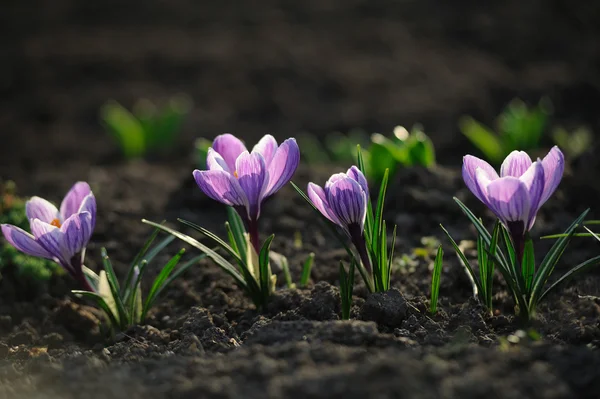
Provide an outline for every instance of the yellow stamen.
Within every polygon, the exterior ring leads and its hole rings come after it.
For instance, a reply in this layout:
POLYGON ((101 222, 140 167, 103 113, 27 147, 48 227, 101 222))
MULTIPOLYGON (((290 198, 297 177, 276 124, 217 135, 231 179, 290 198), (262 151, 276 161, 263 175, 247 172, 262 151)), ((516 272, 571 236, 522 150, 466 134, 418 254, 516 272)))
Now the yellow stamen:
POLYGON ((233 174, 235 178, 239 178, 237 171, 233 171, 235 172, 233 174))
POLYGON ((56 218, 52 220, 50 224, 59 228, 61 227, 61 223, 59 219, 56 218))

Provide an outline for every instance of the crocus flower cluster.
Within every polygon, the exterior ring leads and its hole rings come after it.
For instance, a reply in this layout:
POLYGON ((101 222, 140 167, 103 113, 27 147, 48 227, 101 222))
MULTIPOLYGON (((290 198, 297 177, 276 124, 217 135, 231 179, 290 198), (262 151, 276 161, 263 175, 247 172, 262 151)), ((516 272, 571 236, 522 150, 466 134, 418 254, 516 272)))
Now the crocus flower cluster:
POLYGON ((464 156, 462 174, 465 182, 470 191, 492 211, 505 226, 510 233, 518 255, 518 259, 522 260, 525 238, 526 234, 530 231, 534 224, 538 211, 554 192, 560 183, 564 170, 564 157, 558 147, 554 147, 545 157, 534 162, 524 151, 514 151, 508 155, 501 166, 500 175, 487 162, 470 155, 464 156))
POLYGON ((243 142, 231 134, 224 134, 216 137, 207 155, 207 171, 194 170, 193 175, 200 189, 209 197, 226 205, 234 207, 246 222, 252 243, 258 253, 260 249, 257 221, 260 215, 263 202, 289 182, 298 166, 300 158, 300 152, 295 139, 291 138, 286 140, 279 146, 273 136, 265 135, 249 153, 243 142))
POLYGON ((95 226, 96 216, 96 200, 88 184, 84 182, 78 182, 72 187, 63 200, 60 207, 60 211, 50 202, 42 198, 34 196, 26 204, 26 214, 29 219, 31 234, 16 226, 4 224, 1 227, 4 236, 9 243, 19 250, 29 255, 50 259, 62 266, 86 290, 93 291, 83 273, 83 265, 85 254, 85 250, 95 226))
POLYGON ((369 197, 369 190, 366 178, 357 166, 353 166, 345 173, 339 173, 331 176, 323 188, 313 183, 308 184, 307 192, 309 198, 322 215, 341 228, 348 236, 357 250, 365 268, 370 273, 372 269, 364 238, 364 229, 369 197))

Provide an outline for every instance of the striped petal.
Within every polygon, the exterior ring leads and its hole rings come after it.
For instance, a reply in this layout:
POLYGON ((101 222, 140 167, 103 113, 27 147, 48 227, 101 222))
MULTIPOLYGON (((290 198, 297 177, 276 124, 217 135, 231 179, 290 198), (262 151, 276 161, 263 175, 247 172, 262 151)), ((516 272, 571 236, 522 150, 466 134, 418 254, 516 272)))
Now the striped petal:
POLYGON ((555 191, 557 188, 562 178, 564 171, 564 155, 557 146, 554 146, 542 161, 541 160, 544 170, 544 178, 545 176, 544 190, 541 198, 540 205, 544 204, 555 191))
POLYGON ((47 223, 52 223, 55 219, 61 220, 58 210, 55 205, 44 199, 36 196, 35 196, 26 202, 26 215, 29 220, 34 219, 39 219, 47 223))
POLYGON ((486 199, 486 193, 482 191, 480 186, 477 182, 477 173, 478 169, 484 173, 487 180, 494 180, 499 178, 498 174, 493 168, 493 167, 486 162, 476 157, 467 154, 463 159, 462 175, 465 183, 471 192, 481 201, 487 204, 486 199))
POLYGON ((37 257, 52 259, 53 257, 50 253, 43 248, 40 244, 36 242, 34 236, 18 227, 6 224, 1 225, 2 232, 6 240, 14 247, 25 254, 37 257))
POLYGON ((326 194, 323 188, 313 183, 309 183, 307 189, 307 194, 309 198, 313 204, 321 213, 324 216, 332 222, 340 226, 340 223, 329 205, 326 194))
POLYGON ((247 150, 243 142, 231 134, 223 134, 218 136, 217 136, 213 142, 212 147, 216 152, 220 154, 225 161, 230 171, 235 171, 235 166, 236 160, 240 154, 247 150))
POLYGON ((70 261, 74 256, 82 251, 87 245, 91 237, 93 231, 92 224, 92 218, 90 212, 81 212, 70 217, 64 222, 60 229, 63 241, 62 246, 66 255, 70 261))
POLYGON ((90 214, 90 222, 91 230, 95 229, 97 206, 95 196, 90 192, 83 200, 77 213, 82 213, 86 212, 90 214))
POLYGON ((328 202, 330 206, 340 223, 345 226, 350 226, 354 224, 359 225, 361 233, 363 231, 366 214, 367 204, 366 194, 358 182, 348 177, 344 179, 338 180, 330 186, 328 194, 328 202))
POLYGON ((295 139, 291 138, 284 141, 275 152, 271 161, 268 165, 268 173, 269 179, 265 194, 265 198, 273 194, 290 181, 298 166, 300 161, 300 151, 295 139))
POLYGON ((263 157, 268 168, 278 148, 277 142, 272 135, 266 135, 253 147, 252 152, 256 152, 260 153, 263 157))
POLYGON ((544 188, 544 169, 541 162, 534 162, 519 179, 525 186, 529 194, 530 204, 529 219, 525 223, 527 230, 530 230, 533 226, 537 212, 541 204, 541 200, 544 188))
POLYGON ((529 220, 529 215, 531 207, 529 192, 525 184, 515 177, 509 176, 492 181, 487 187, 489 203, 491 208, 499 219, 506 225, 512 222, 522 221, 525 228, 529 220))
MULTIPOLYGON (((66 195, 63 200, 60 207, 60 213, 63 221, 79 211, 84 200, 88 195, 92 194, 91 189, 88 183, 84 182, 76 182, 66 195)), ((45 221, 45 220, 40 218, 40 220, 45 221)))
POLYGON ((217 170, 206 171, 194 170, 193 175, 196 182, 200 188, 206 195, 215 200, 230 206, 246 206, 247 200, 237 180, 228 172, 217 170))
POLYGON ((369 190, 368 183, 364 175, 357 166, 353 166, 347 171, 347 175, 353 179, 353 180, 357 181, 364 191, 366 195, 367 199, 369 199, 369 190))
POLYGON ((517 178, 521 176, 529 169, 532 164, 532 160, 526 152, 522 151, 512 151, 504 160, 501 166, 500 177, 512 176, 517 178))
POLYGON ((207 155, 207 159, 206 161, 208 170, 218 170, 225 171, 231 174, 231 171, 224 159, 220 154, 211 147, 208 151, 207 155))
POLYGON ((249 153, 245 151, 237 158, 236 165, 237 178, 240 186, 245 194, 248 201, 248 216, 250 220, 256 220, 260 214, 260 205, 263 199, 266 187, 268 183, 268 176, 264 159, 260 153, 249 153))
POLYGON ((70 262, 72 255, 66 246, 63 232, 57 227, 44 222, 38 219, 33 219, 31 222, 31 228, 33 235, 38 243, 59 263, 68 270, 72 271, 72 267, 70 262))

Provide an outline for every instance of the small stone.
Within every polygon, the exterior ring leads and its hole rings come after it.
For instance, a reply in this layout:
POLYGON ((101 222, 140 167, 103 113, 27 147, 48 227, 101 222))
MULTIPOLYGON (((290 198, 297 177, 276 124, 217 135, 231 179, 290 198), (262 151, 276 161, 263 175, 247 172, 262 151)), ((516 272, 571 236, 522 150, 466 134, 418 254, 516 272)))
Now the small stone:
POLYGON ((394 288, 388 291, 380 293, 374 293, 369 296, 360 311, 360 317, 362 320, 373 321, 381 325, 389 326, 393 328, 401 326, 403 321, 407 318, 409 311, 409 305, 404 297, 398 289, 394 288))

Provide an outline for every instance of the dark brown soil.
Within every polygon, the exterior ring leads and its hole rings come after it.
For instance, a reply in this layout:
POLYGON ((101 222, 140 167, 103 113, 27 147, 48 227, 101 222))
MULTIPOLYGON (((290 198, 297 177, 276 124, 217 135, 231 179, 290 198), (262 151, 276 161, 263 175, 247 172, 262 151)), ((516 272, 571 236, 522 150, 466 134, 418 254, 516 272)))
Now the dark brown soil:
MULTIPOLYGON (((12 2, 0 14, 4 58, 0 65, 0 178, 16 180, 23 195, 40 195, 57 202, 75 180, 89 180, 99 202, 98 224, 88 254, 88 266, 97 269, 100 249, 106 246, 120 275, 150 231, 139 221, 185 218, 222 233, 225 209, 202 195, 190 176, 194 167, 193 138, 232 131, 251 143, 268 131, 280 139, 308 131, 319 134, 356 127, 385 132, 395 125, 422 122, 435 143, 442 166, 431 170, 403 169, 389 187, 386 218, 399 225, 398 257, 411 255, 427 235, 442 239, 440 222, 458 239, 473 239, 473 232, 452 199, 455 194, 483 216, 484 208, 464 189, 459 167, 462 154, 473 151, 456 130, 457 117, 468 112, 489 123, 507 101, 517 95, 533 101, 547 94, 555 104, 557 121, 569 126, 586 125, 598 130, 600 8, 584 1, 504 2, 500 6, 477 2, 329 1, 238 3, 193 1, 102 3, 61 0, 12 2), (124 162, 97 123, 97 109, 110 97, 129 105, 139 96, 160 100, 180 91, 189 94, 195 103, 176 152, 150 161, 124 162)), ((273 249, 288 256, 295 281, 307 252, 317 253, 309 288, 294 290, 280 288, 267 308, 259 313, 232 281, 211 262, 204 262, 172 285, 146 323, 108 341, 98 327, 98 311, 68 294, 73 282, 59 275, 44 289, 33 291, 4 269, 0 284, 0 398, 336 398, 597 398, 600 391, 600 271, 592 272, 561 287, 542 304, 538 320, 526 327, 512 316, 514 304, 498 278, 493 317, 473 300, 469 281, 447 245, 438 315, 427 314, 432 254, 399 264, 393 274, 393 290, 368 296, 361 283, 356 287, 352 321, 341 321, 336 266, 345 255, 289 186, 268 203, 261 221, 263 233, 277 233, 273 249), (299 248, 292 239, 299 233, 303 242, 299 248)), ((584 209, 599 201, 598 161, 592 150, 572 163, 558 192, 544 207, 536 223, 535 236, 561 231, 584 209)), ((564 268, 597 254, 600 246, 592 240, 575 240, 560 264, 564 268)), ((303 164, 293 179, 303 187, 309 181, 320 182, 348 165, 312 167, 303 164)), ((550 243, 538 242, 538 259, 550 243)))

